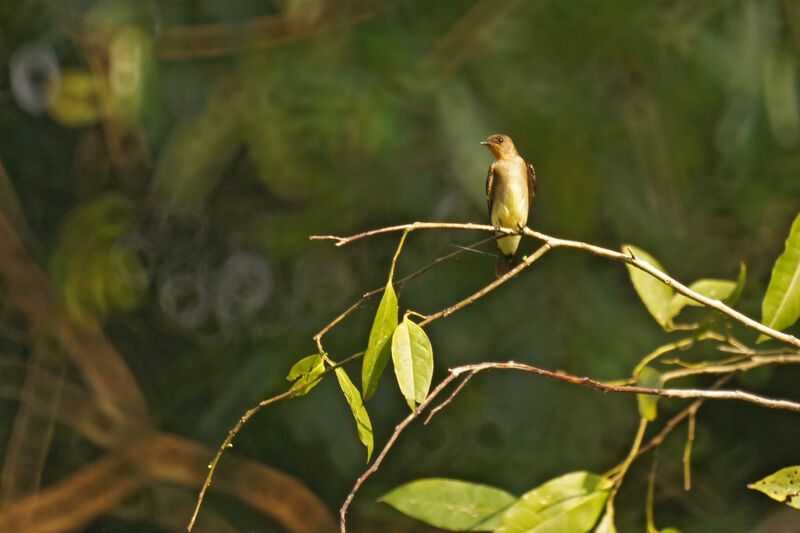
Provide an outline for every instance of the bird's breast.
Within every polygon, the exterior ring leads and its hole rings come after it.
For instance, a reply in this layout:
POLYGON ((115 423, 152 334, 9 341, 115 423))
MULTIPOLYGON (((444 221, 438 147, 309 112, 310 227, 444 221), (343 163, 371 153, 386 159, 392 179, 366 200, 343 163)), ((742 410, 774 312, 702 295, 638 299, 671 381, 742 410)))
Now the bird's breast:
POLYGON ((518 224, 526 224, 529 210, 529 200, 527 188, 527 172, 524 161, 520 160, 497 161, 494 168, 495 176, 495 192, 491 212, 492 224, 515 229, 518 224))

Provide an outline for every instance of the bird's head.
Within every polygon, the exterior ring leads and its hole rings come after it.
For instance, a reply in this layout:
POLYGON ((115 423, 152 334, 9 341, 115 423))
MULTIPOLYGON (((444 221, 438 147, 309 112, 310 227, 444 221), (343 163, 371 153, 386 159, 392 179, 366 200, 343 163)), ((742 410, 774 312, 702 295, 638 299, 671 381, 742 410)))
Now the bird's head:
POLYGON ((512 140, 509 136, 501 134, 490 135, 486 140, 480 143, 487 146, 487 147, 497 159, 516 156, 517 155, 517 151, 512 140))

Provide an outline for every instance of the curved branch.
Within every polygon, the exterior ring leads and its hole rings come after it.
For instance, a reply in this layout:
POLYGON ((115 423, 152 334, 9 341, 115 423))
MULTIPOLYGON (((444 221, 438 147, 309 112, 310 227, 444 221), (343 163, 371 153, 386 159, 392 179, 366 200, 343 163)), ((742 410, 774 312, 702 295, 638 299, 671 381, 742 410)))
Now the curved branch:
MULTIPOLYGON (((332 236, 310 236, 311 240, 334 240, 336 246, 341 246, 360 239, 383 233, 402 231, 408 232, 420 229, 463 229, 494 232, 507 235, 520 234, 542 240, 550 248, 564 247, 578 249, 596 255, 627 264, 646 272, 678 292, 706 306, 714 309, 761 333, 794 346, 800 349, 800 339, 791 335, 770 328, 754 320, 726 305, 719 300, 710 298, 690 289, 645 261, 639 259, 632 254, 626 254, 598 246, 578 241, 557 238, 525 227, 518 231, 512 229, 491 226, 482 224, 464 223, 413 222, 413 223, 381 228, 346 237, 332 236)), ((496 287, 499 283, 494 282, 483 291, 475 299, 496 287)), ((445 310, 441 316, 451 314, 445 310)), ((463 304, 467 305, 475 300, 470 300, 463 304)))
MULTIPOLYGON (((358 478, 339 511, 341 533, 346 533, 346 513, 357 492, 366 480, 379 469, 388 452, 408 425, 420 415, 447 386, 462 374, 469 373, 468 378, 481 371, 492 369, 525 371, 532 373, 605 392, 617 392, 658 395, 671 398, 694 399, 704 400, 709 399, 719 399, 744 401, 769 408, 783 409, 800 412, 800 403, 787 400, 769 398, 738 390, 665 389, 661 388, 652 388, 624 385, 609 385, 590 378, 577 376, 562 372, 554 372, 526 364, 510 361, 505 363, 497 362, 487 362, 456 367, 449 370, 449 375, 436 386, 423 403, 396 426, 391 436, 371 466, 358 478)), ((445 406, 463 387, 459 387, 445 401, 445 406)), ((637 454, 643 453, 640 449, 637 454)))

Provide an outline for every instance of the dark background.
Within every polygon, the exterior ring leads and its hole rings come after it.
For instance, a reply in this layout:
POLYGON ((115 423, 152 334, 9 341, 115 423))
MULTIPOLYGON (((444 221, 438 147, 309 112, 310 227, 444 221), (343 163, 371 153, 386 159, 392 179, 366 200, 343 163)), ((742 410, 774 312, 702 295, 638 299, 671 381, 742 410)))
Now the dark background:
MULTIPOLYGON (((676 279, 735 278, 743 261, 749 278, 738 308, 757 319, 773 261, 780 254, 800 197, 800 106, 797 83, 800 9, 795 1, 569 1, 327 2, 323 0, 144 2, 140 1, 0 2, 0 209, 3 213, 0 292, 0 453, 5 453, 0 515, 109 457, 153 429, 127 427, 105 446, 68 423, 70 387, 89 392, 88 405, 107 407, 74 354, 93 353, 102 341, 131 372, 146 404, 140 423, 214 450, 245 409, 287 388, 284 378, 293 362, 315 351, 311 336, 364 293, 384 284, 399 234, 383 235, 339 248, 308 235, 345 234, 416 220, 487 222, 483 185, 491 154, 477 143, 492 133, 507 133, 538 172, 538 194, 529 224, 542 232, 617 249, 628 241, 650 251, 676 279)), ((381 493, 417 477, 447 476, 495 485, 519 494, 558 474, 584 469, 601 473, 623 460, 639 422, 634 397, 596 393, 531 375, 482 374, 429 426, 413 425, 356 499, 348 521, 353 531, 429 531, 375 500, 381 493)), ((662 332, 637 298, 623 266, 576 251, 557 250, 476 304, 428 327, 436 360, 435 381, 459 363, 509 359, 601 379, 623 379, 650 350, 684 335, 662 332)), ((682 491, 683 425, 659 450, 655 524, 690 531, 755 531, 783 507, 744 485, 797 461, 798 417, 742 404, 709 402, 699 413, 693 455, 693 490, 682 491)), ((231 453, 295 476, 335 511, 366 465, 350 413, 333 379, 328 379, 307 397, 269 407, 243 428, 231 453)), ((151 474, 136 466, 103 479, 99 492, 108 496, 125 476, 138 480, 136 489, 105 502, 77 531, 179 531, 187 521, 199 485, 151 474)), ((429 272, 400 294, 400 308, 435 313, 493 280, 494 248, 490 246, 429 272)), ((460 231, 413 232, 396 267, 400 277, 485 235, 460 231)), ((209 526, 208 531, 283 531, 278 522, 213 485, 204 512, 220 512, 228 525, 209 526)), ((634 464, 617 501, 619 531, 643 531, 649 456, 634 464)), ((371 301, 325 338, 334 360, 364 349, 377 301, 371 301)), ((379 449, 407 409, 388 373, 368 407, 379 449)), ((732 386, 796 399, 798 371, 788 367, 744 377, 732 386)), ((72 510, 90 507, 78 489, 64 497, 72 510)), ((701 347, 680 356, 690 361, 721 356, 701 347)), ((686 404, 661 402, 662 420, 686 404)), ((360 368, 351 364, 347 372, 359 385, 360 368)), ((742 340, 753 343, 756 334, 736 329, 742 340)))

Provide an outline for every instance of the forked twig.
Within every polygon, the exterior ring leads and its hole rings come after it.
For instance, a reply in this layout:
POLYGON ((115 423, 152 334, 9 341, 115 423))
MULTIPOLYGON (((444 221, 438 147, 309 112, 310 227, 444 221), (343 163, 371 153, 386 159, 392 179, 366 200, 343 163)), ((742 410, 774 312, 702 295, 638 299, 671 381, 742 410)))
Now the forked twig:
POLYGON ((800 348, 800 339, 768 327, 731 308, 719 300, 710 298, 690 289, 673 278, 662 272, 649 263, 634 256, 583 242, 557 238, 525 227, 519 231, 480 224, 464 223, 447 223, 415 222, 413 223, 381 228, 346 237, 332 236, 312 236, 311 239, 323 239, 334 240, 336 246, 342 246, 360 239, 383 233, 424 229, 464 229, 493 232, 507 235, 520 234, 544 241, 549 248, 565 247, 577 249, 616 261, 628 264, 649 274, 676 291, 706 306, 716 310, 734 319, 748 327, 768 336, 800 348))
MULTIPOLYGON (((778 399, 773 399, 737 390, 665 389, 624 385, 620 386, 606 384, 590 378, 577 376, 562 372, 554 372, 526 364, 510 362, 488 362, 461 366, 450 369, 449 375, 436 386, 426 399, 410 414, 396 426, 391 436, 371 466, 358 478, 339 511, 341 533, 346 533, 346 513, 357 492, 366 480, 378 470, 384 459, 401 434, 412 421, 416 419, 449 384, 459 376, 466 373, 473 375, 479 372, 492 369, 524 371, 606 392, 618 392, 656 395, 673 398, 693 399, 719 399, 744 401, 765 407, 790 410, 800 412, 800 403, 778 399)), ((646 446, 638 447, 631 461, 655 445, 651 440, 646 446)), ((449 404, 454 394, 444 402, 449 404)), ((673 428, 681 420, 677 420, 672 424, 673 428)), ((688 411, 681 419, 689 415, 688 411)))

